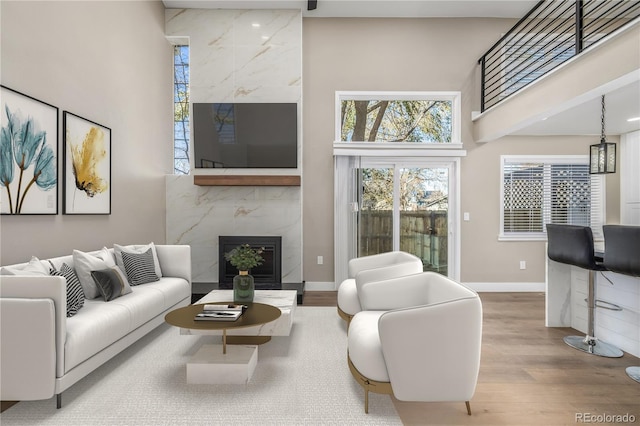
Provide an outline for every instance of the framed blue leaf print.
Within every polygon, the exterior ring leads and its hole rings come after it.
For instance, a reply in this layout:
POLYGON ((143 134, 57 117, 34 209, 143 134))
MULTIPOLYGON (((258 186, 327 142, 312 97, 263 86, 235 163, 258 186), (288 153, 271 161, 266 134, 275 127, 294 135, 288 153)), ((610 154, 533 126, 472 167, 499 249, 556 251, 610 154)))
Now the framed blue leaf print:
POLYGON ((1 85, 0 87, 1 110, 0 131, 0 213, 10 215, 47 214, 58 214, 58 108, 34 98, 1 85))

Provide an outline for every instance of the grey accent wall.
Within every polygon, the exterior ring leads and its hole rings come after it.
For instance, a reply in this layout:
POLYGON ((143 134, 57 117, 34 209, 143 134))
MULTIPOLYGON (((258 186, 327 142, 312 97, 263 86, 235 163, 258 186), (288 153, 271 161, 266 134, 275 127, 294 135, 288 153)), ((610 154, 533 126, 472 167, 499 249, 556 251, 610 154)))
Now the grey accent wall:
POLYGON ((59 127, 58 176, 62 181, 62 111, 66 110, 111 128, 112 144, 112 215, 62 215, 62 190, 58 186, 59 214, 44 216, 1 216, 0 221, 1 238, 0 265, 26 261, 33 255, 44 258, 72 253, 72 249, 92 250, 115 243, 123 244, 156 242, 165 243, 165 175, 172 172, 172 49, 164 35, 164 7, 160 1, 100 2, 61 2, 1 1, 0 6, 1 24, 1 81, 3 85, 59 107, 59 127))

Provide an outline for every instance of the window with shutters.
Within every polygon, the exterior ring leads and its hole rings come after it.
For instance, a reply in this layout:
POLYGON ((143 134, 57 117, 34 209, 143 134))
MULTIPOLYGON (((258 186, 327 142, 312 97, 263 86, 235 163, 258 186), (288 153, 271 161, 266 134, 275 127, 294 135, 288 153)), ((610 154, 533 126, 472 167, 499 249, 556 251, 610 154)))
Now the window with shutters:
POLYGON ((591 226, 595 238, 601 238, 604 215, 604 180, 602 175, 589 175, 588 156, 501 156, 501 201, 500 240, 546 240, 546 223, 591 226))

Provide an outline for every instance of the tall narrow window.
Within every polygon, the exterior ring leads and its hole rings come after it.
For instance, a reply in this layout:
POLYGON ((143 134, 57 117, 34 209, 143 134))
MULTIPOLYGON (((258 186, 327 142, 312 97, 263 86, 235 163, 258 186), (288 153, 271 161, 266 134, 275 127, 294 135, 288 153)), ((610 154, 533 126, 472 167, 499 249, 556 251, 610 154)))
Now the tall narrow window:
POLYGON ((190 170, 190 162, 189 141, 190 137, 189 120, 189 45, 175 45, 174 48, 174 174, 189 174, 190 170))

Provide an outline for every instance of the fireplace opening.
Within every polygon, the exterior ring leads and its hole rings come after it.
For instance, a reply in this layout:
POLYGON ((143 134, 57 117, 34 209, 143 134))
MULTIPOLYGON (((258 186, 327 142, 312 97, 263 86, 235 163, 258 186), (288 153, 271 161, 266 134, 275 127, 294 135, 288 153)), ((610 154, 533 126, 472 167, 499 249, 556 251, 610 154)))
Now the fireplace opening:
POLYGON ((257 289, 262 285, 279 285, 282 281, 281 265, 282 259, 281 240, 281 236, 219 236, 219 281, 220 289, 232 285, 234 276, 238 275, 238 271, 223 255, 239 245, 248 244, 254 249, 263 248, 262 258, 264 259, 263 264, 252 269, 249 273, 253 276, 257 289))

